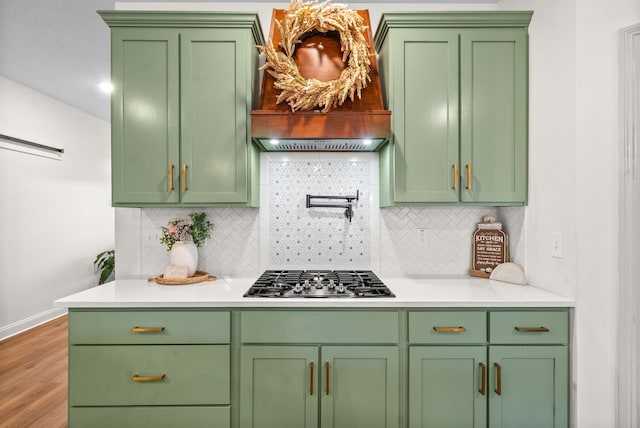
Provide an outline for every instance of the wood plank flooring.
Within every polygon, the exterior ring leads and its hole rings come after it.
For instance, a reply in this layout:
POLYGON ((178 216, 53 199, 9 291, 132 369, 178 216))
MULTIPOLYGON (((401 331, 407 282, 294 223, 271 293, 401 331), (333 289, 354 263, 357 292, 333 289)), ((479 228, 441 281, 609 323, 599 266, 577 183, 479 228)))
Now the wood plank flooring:
POLYGON ((0 342, 0 428, 67 428, 68 354, 67 344, 68 338, 68 320, 66 315, 0 342))

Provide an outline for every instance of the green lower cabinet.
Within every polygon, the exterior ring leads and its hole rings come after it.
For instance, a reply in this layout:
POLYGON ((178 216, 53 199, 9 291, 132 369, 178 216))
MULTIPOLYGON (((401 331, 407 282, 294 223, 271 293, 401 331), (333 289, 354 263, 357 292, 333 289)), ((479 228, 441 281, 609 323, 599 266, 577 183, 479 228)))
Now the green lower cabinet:
POLYGON ((399 361, 398 348, 394 346, 323 346, 321 349, 322 363, 320 380, 322 384, 321 399, 321 428, 391 428, 398 427, 399 413, 399 361))
POLYGON ((568 426, 568 351, 566 346, 490 346, 489 351, 490 370, 489 421, 491 428, 563 428, 568 426))
POLYGON ((409 357, 409 428, 480 428, 487 427, 486 346, 418 346, 410 348, 409 357))
POLYGON ((116 406, 161 405, 209 405, 230 403, 229 345, 109 345, 107 346, 71 346, 69 352, 69 365, 74 368, 69 375, 69 406, 116 406))
POLYGON ((191 428, 230 428, 230 414, 229 407, 206 407, 202 406, 168 407, 157 407, 147 406, 143 407, 77 407, 69 409, 69 427, 109 428, 174 428, 178 427, 191 428))
POLYGON ((398 348, 394 346, 242 346, 241 351, 240 428, 360 428, 394 428, 399 426, 399 359, 398 348))
POLYGON ((318 417, 317 395, 319 391, 317 378, 318 356, 318 348, 314 346, 243 346, 241 350, 240 373, 240 428, 312 428, 317 427, 318 417))

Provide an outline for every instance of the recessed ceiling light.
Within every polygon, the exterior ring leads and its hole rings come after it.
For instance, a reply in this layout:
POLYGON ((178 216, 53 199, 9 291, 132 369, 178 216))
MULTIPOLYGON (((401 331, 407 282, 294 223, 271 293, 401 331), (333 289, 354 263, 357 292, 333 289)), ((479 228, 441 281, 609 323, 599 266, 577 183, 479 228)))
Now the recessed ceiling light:
POLYGON ((110 83, 112 82, 101 82, 99 85, 100 90, 106 93, 111 93, 113 90, 113 85, 110 83))

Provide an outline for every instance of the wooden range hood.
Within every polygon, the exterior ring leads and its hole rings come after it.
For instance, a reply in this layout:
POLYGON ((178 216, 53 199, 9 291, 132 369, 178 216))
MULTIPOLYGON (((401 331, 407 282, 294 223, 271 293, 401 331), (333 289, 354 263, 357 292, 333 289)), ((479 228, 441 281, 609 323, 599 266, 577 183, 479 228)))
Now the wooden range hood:
MULTIPOLYGON (((266 151, 376 151, 387 142, 390 136, 391 111, 384 110, 376 56, 371 61, 370 81, 362 91, 360 100, 356 97, 354 101, 347 100, 341 105, 324 114, 320 110, 292 112, 287 102, 275 104, 279 91, 273 87, 275 79, 268 73, 263 71, 262 85, 257 109, 251 111, 251 133, 253 141, 266 151), (271 140, 277 140, 280 144, 272 144, 271 140)), ((301 74, 305 77, 312 77, 325 81, 337 78, 344 67, 339 41, 328 35, 319 34, 306 38, 296 52, 296 63, 301 74)), ((277 48, 281 38, 274 21, 283 19, 285 9, 273 9, 269 36, 273 44, 277 48)), ((365 36, 371 53, 375 55, 368 10, 358 10, 357 13, 362 17, 367 28, 365 36)))

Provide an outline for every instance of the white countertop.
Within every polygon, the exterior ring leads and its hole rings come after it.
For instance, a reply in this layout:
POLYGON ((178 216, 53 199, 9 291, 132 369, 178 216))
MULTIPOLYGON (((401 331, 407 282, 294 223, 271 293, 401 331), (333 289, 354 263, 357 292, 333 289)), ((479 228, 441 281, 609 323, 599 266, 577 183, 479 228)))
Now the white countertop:
POLYGON ((257 277, 250 278, 219 278, 215 281, 181 286, 169 286, 161 285, 142 279, 118 280, 99 286, 56 300, 53 304, 58 307, 79 308, 211 307, 317 307, 348 307, 352 308, 383 307, 543 307, 574 307, 575 301, 532 286, 524 286, 478 278, 380 278, 395 294, 396 298, 247 298, 242 296, 257 277))

